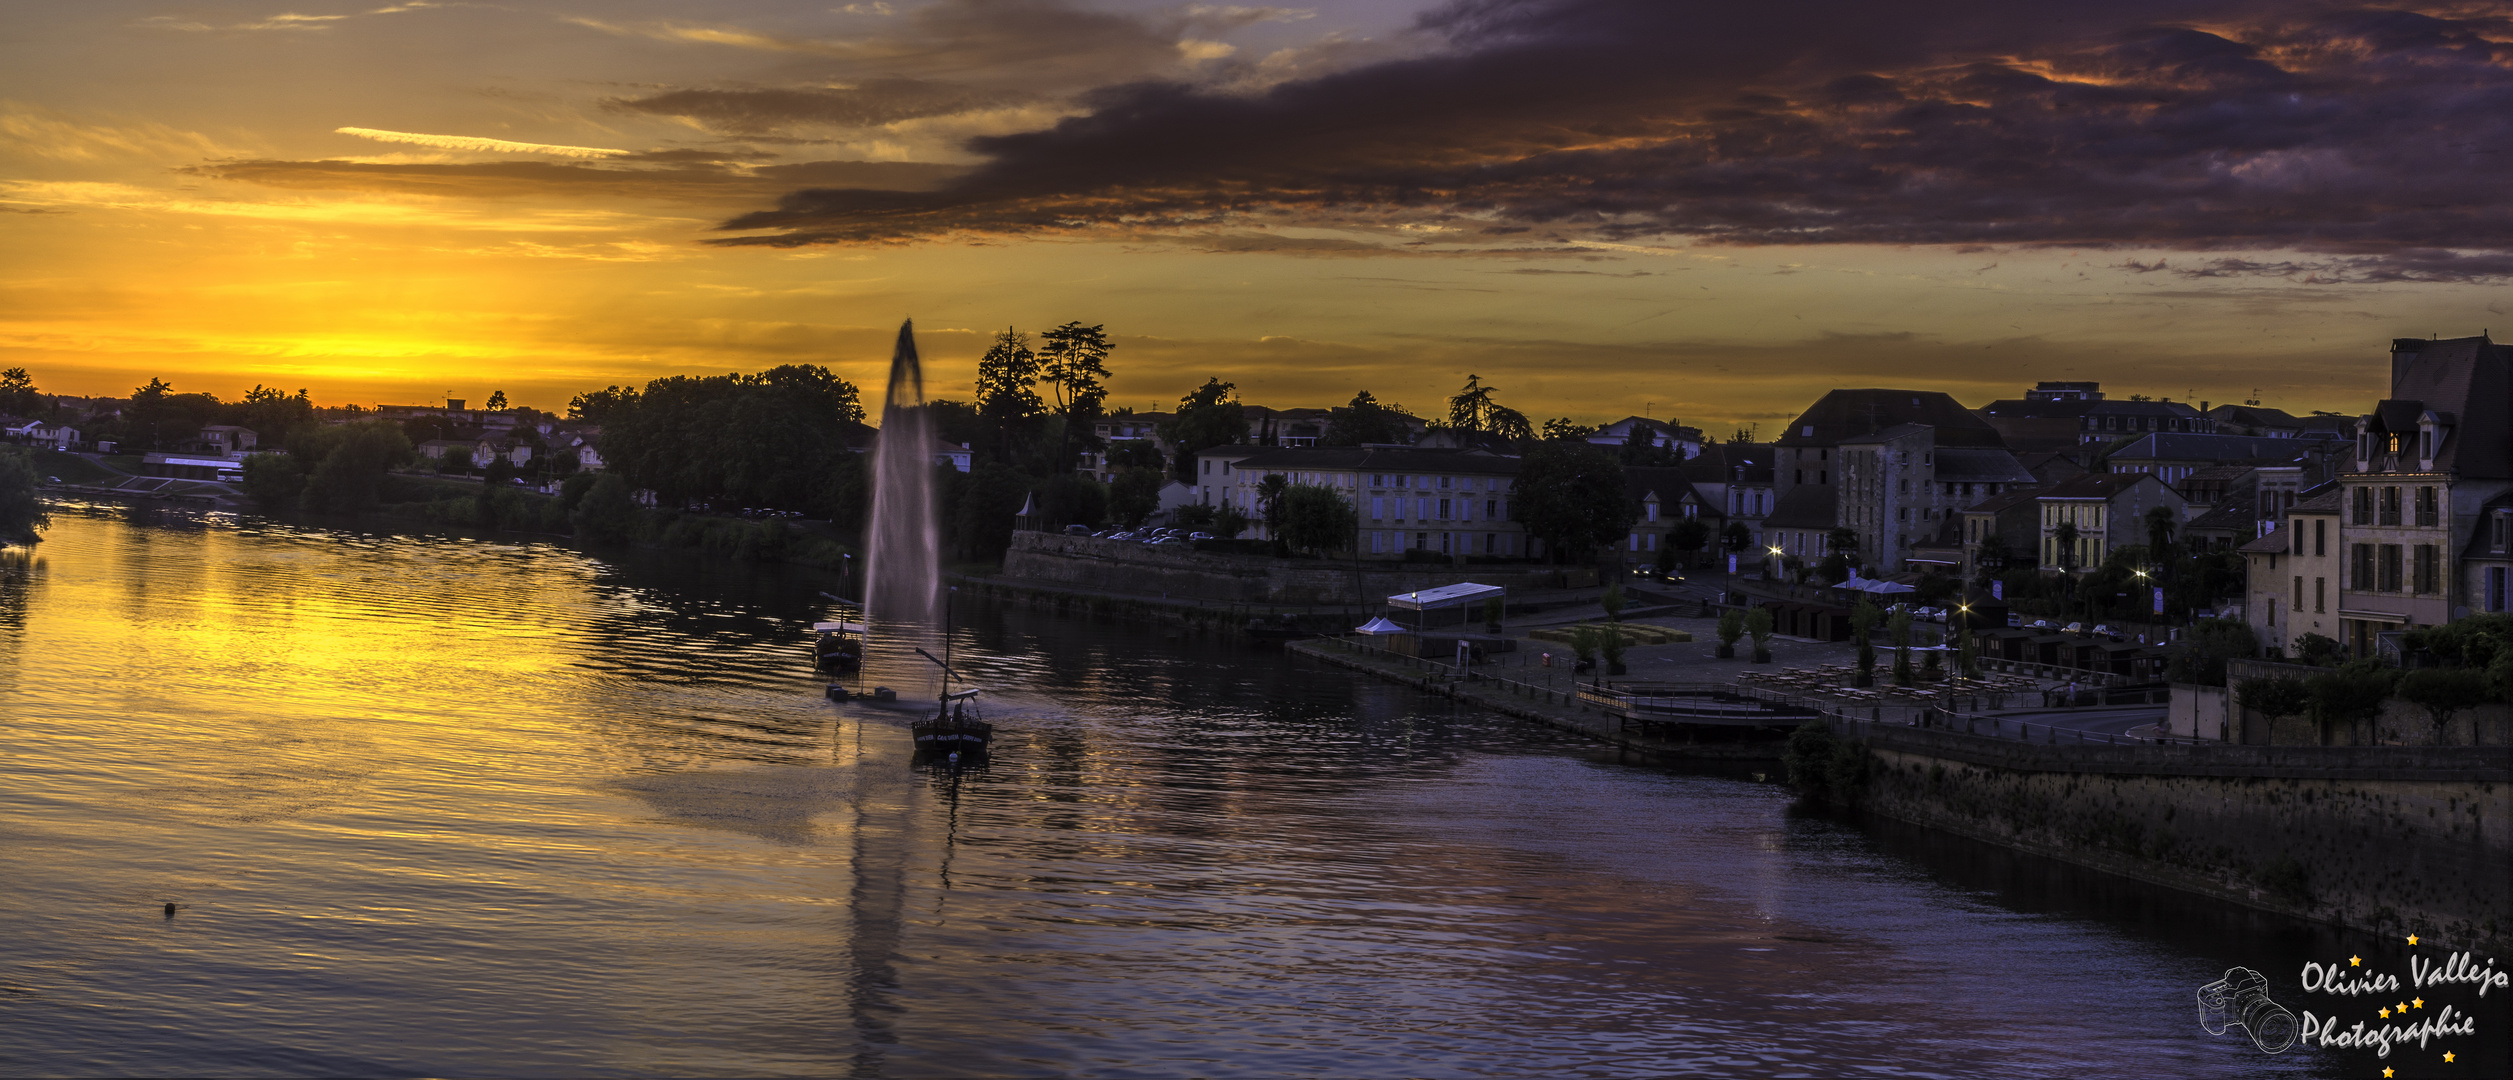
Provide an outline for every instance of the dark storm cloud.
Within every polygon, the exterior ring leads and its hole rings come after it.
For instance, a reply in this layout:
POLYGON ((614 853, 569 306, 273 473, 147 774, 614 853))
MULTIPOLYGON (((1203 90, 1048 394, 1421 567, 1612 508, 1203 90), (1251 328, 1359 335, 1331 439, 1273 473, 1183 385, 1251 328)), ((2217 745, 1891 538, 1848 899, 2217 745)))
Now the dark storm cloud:
POLYGON ((978 89, 911 79, 874 79, 847 88, 751 89, 683 89, 632 99, 610 99, 603 104, 614 110, 690 119, 714 131, 736 135, 753 135, 779 132, 798 124, 867 128, 906 120, 1016 105, 1036 100, 1034 95, 1016 91, 978 89))
POLYGON ((715 242, 771 245, 908 240, 953 233, 1025 233, 1117 225, 1133 230, 1226 223, 1443 223, 1465 232, 1532 229, 1548 240, 1672 236, 1736 243, 2022 244, 2308 251, 2336 258, 2327 270, 2359 280, 2496 277, 2513 242, 2513 202, 2502 198, 2513 122, 2513 23, 2501 6, 2442 14, 2240 1, 2085 5, 2000 2, 1739 4, 1637 0, 1494 0, 1450 6, 1422 22, 1444 49, 1239 95, 1166 82, 1117 85, 1086 96, 1087 111, 1046 130, 972 140, 989 163, 934 192, 803 189, 724 228, 770 233, 715 242))

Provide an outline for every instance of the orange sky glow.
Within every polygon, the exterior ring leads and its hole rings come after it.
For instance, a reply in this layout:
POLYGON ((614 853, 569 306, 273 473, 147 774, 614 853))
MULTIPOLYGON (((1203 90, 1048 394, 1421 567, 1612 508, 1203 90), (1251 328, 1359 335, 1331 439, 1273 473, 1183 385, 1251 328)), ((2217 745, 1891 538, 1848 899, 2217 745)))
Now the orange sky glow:
POLYGON ((1084 320, 1114 335, 1112 406, 1155 408, 1215 375, 1260 405, 1337 405, 1363 389, 1428 415, 1471 371, 1527 415, 1599 422, 1638 412, 1726 430, 1785 419, 1833 386, 1942 388, 1975 407, 2045 379, 2097 379, 2113 392, 2356 412, 2381 394, 2388 338, 2472 334, 2506 320, 2504 200, 2451 186, 2490 158, 2448 157, 2394 219, 2363 174, 2385 147, 2332 111, 2197 135, 2145 117, 2176 108, 2310 109, 2279 77, 2360 78, 2357 97, 2422 89, 2357 71, 2365 51, 2430 49, 2471 66, 2428 68, 2438 94, 2465 77, 2503 94, 2513 38, 2500 11, 2426 4, 2427 34, 2283 20, 2269 4, 2148 5, 2074 37, 1981 23, 1846 54, 1766 42, 1753 18, 1700 5, 1351 3, 1296 9, 992 0, 844 4, 256 3, 21 5, 0 35, 0 357, 55 393, 125 395, 152 376, 231 399, 257 383, 306 390, 325 405, 508 397, 558 412, 575 392, 666 376, 817 362, 875 388, 894 328, 912 316, 939 394, 965 397, 988 334, 1084 320), (1697 13, 1699 37, 1746 58, 1687 82, 1615 73, 1596 25, 1679 42, 1697 13), (1605 74, 1518 109, 1450 100, 1462 70, 1479 86, 1584 64, 1605 74), (1978 166, 1997 151, 1920 152, 2037 123, 2060 160, 1978 166), (2076 120, 2134 92, 2103 125, 2076 120))

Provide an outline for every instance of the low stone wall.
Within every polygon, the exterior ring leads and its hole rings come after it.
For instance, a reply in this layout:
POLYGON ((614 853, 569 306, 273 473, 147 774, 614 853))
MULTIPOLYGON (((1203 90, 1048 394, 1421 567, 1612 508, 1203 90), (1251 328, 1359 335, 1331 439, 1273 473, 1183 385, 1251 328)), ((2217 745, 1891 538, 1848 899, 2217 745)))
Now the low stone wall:
POLYGON ((1054 533, 1016 532, 1004 563, 1004 578, 1058 587, 1240 603, 1287 604, 1377 605, 1388 595, 1469 581, 1515 590, 1595 587, 1598 578, 1593 568, 1493 565, 1446 566, 1341 560, 1309 560, 1198 552, 1183 545, 1155 546, 1054 533))
POLYGON ((1867 811, 2266 910, 2383 932, 2420 931, 2453 943, 2493 947, 2513 941, 2513 897, 2505 888, 2506 866, 2513 866, 2513 749, 2498 747, 2340 747, 2208 745, 2045 746, 1921 729, 1853 726, 1842 733, 1866 742, 1871 766, 1857 805, 1867 811))
MULTIPOLYGON (((2325 738, 2319 726, 2307 716, 2268 717, 2243 707, 2238 697, 2225 688, 2177 684, 2173 687, 2172 732, 2180 736, 2191 734, 2182 717, 2187 713, 2201 720, 2201 738, 2220 738, 2250 745, 2319 746, 2325 738)), ((2370 733, 2360 724, 2354 736, 2379 745, 2437 745, 2436 732, 2431 715, 2421 707, 2397 697, 2387 700, 2370 733)), ((2473 707, 2454 716, 2442 734, 2441 746, 2505 746, 2513 743, 2513 708, 2501 703, 2473 707)), ((2326 670, 2292 663, 2239 659, 2227 661, 2227 686, 2255 677, 2307 679, 2326 670)), ((2349 736, 2342 728, 2331 735, 2342 742, 2349 736)))

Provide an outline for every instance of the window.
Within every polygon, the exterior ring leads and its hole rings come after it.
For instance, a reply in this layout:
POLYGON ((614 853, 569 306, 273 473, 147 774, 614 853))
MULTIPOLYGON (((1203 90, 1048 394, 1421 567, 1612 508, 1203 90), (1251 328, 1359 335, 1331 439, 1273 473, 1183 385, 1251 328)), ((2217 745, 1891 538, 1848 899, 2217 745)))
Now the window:
POLYGON ((2293 578, 2293 596, 2291 604, 2291 610, 2301 612, 2303 605, 2303 578, 2299 575, 2293 578))
POLYGON ((2413 557, 2413 591, 2418 594, 2432 594, 2440 592, 2439 549, 2437 545, 2423 544, 2415 546, 2413 557))
POLYGON ((2429 486, 2417 488, 2416 511, 2416 525, 2430 527, 2438 524, 2439 512, 2436 488, 2429 486))
POLYGON ((2352 546, 2352 562, 2350 580, 2352 587, 2361 590, 2372 590, 2375 579, 2374 568, 2374 545, 2358 543, 2352 546))
POLYGON ((2314 582, 2314 613, 2326 613, 2326 579, 2322 577, 2315 577, 2314 582))
POLYGON ((1908 507, 1897 508, 1897 520, 1908 521, 1908 507))
POLYGON ((1444 490, 1450 489, 1452 477, 1442 475, 1439 479, 1439 487, 1444 490))
POLYGON ((1372 531, 1371 536, 1371 554, 1378 554, 1383 553, 1383 542, 1386 534, 1382 531, 1372 531))
POLYGON ((1371 519, 1376 520, 1384 519, 1384 497, 1373 497, 1371 501, 1371 519))
POLYGON ((2297 556, 2304 555, 2305 549, 2303 523, 2301 519, 2292 519, 2293 532, 2291 553, 2297 556))
POLYGON ((1203 473, 1208 475, 1212 473, 1213 462, 1209 459, 1202 462, 1202 469, 1203 473))
POLYGON ((2355 490, 2353 525, 2373 525, 2373 493, 2371 487, 2360 487, 2355 490))
POLYGON ((2328 519, 2315 518, 2314 523, 2314 556, 2319 557, 2327 556, 2326 535, 2328 519))
POLYGON ((1452 501, 1446 498, 1438 499, 1438 509, 1439 517, 1444 520, 1450 519, 1452 515, 1452 501))
POLYGON ((2394 486, 2386 486, 2381 489, 2379 524, 2386 526, 2396 526, 2401 524, 2401 488, 2394 486))
POLYGON ((2380 546, 2379 591, 2396 592, 2402 591, 2404 562, 2402 545, 2386 544, 2380 546))
POLYGON ((1487 555, 1493 555, 1496 551, 1497 534, 1486 531, 1483 535, 1483 552, 1487 555))
POLYGON ((1644 503, 1645 521, 1654 522, 1658 520, 1659 505, 1654 499, 1644 503))
POLYGON ((2501 613, 2508 610, 2508 602, 2513 601, 2513 597, 2508 597, 2508 579, 2513 577, 2505 567, 2490 567, 2485 570, 2485 610, 2501 613))
POLYGON ((2492 549, 2502 553, 2513 547, 2513 513, 2499 511, 2493 516, 2492 527, 2492 549))
POLYGON ((2420 438, 2421 458, 2428 460, 2433 459, 2433 433, 2431 429, 2422 429, 2420 438))

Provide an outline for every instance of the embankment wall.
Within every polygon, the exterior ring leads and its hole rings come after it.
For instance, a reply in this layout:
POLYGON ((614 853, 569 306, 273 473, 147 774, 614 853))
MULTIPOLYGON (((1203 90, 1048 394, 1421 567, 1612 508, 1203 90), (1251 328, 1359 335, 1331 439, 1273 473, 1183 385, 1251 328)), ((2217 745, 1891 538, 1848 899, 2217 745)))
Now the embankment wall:
POLYGON ((2446 941, 2492 947, 2513 940, 2513 783, 2513 749, 2501 747, 2109 746, 2044 746, 1924 729, 1871 727, 1842 733, 1863 740, 1872 756, 1856 805, 1869 812, 2267 910, 2375 931, 2428 933, 2446 941))
POLYGON ((1306 560, 1201 552, 1170 544, 1159 547, 1056 533, 1016 532, 1001 575, 1013 582, 1147 596, 1153 595, 1235 603, 1374 606, 1390 595, 1471 580, 1514 590, 1594 587, 1598 581, 1594 568, 1493 565, 1435 566, 1326 560, 1306 560))

